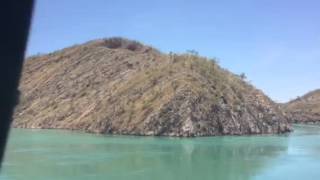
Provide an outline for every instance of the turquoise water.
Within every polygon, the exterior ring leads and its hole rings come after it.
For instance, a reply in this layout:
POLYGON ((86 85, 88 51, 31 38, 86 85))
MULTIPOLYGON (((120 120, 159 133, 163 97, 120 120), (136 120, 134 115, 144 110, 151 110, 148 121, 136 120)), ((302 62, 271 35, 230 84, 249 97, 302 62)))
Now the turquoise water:
POLYGON ((66 179, 76 180, 97 179, 164 180, 186 180, 190 179, 199 180, 213 179, 220 180, 266 180, 285 179, 296 180, 320 179, 320 126, 296 125, 294 133, 276 136, 268 135, 261 136, 223 137, 207 137, 186 139, 155 137, 106 136, 55 130, 38 130, 12 129, 3 167, 0 177, 1 180, 8 179, 53 180, 66 179))

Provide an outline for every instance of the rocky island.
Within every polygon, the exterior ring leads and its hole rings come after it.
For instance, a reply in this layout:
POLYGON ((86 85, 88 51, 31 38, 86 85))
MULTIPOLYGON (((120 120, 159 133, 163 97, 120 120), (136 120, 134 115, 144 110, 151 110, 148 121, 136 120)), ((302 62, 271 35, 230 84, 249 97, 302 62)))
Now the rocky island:
POLYGON ((20 128, 49 128, 76 130, 97 133, 135 135, 178 136, 188 137, 197 136, 232 135, 282 133, 292 130, 285 115, 279 107, 261 91, 245 81, 243 76, 236 75, 220 67, 215 60, 199 56, 193 51, 184 54, 162 53, 155 49, 137 42, 121 38, 109 38, 91 41, 81 45, 77 45, 44 55, 30 57, 25 61, 23 73, 20 83, 21 98, 14 115, 13 127, 20 128))
POLYGON ((287 115, 290 122, 295 123, 319 124, 320 124, 320 89, 318 89, 310 92, 289 102, 282 105, 287 115))

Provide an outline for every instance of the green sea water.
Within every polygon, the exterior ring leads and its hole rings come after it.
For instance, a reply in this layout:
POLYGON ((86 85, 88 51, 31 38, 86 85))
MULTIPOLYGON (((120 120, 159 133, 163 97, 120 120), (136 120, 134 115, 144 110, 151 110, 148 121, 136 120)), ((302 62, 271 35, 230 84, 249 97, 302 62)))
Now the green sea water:
POLYGON ((40 130, 12 129, 0 177, 1 180, 21 180, 58 180, 62 179, 79 180, 96 179, 161 180, 253 180, 274 180, 278 179, 301 180, 309 180, 320 179, 320 126, 296 125, 293 133, 282 135, 242 136, 234 137, 230 136, 220 137, 180 138, 151 137, 115 136, 92 135, 84 133, 55 130, 40 130))

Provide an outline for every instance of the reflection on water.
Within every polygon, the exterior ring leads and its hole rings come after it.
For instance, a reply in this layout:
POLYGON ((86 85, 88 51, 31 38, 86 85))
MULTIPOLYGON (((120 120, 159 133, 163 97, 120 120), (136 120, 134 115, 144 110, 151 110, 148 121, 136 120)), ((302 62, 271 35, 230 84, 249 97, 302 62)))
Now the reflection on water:
MULTIPOLYGON (((109 179, 195 179, 214 179, 237 180, 260 179, 288 179, 288 173, 293 175, 289 179, 295 179, 307 172, 315 177, 320 177, 318 169, 311 173, 308 171, 316 167, 320 168, 320 128, 313 126, 296 126, 295 132, 289 135, 271 136, 219 137, 206 137, 190 139, 116 136, 103 136, 55 130, 34 130, 12 129, 3 170, 0 179, 109 179), (304 170, 304 167, 310 168, 304 170)), ((306 180, 308 174, 304 174, 304 180, 306 180)))

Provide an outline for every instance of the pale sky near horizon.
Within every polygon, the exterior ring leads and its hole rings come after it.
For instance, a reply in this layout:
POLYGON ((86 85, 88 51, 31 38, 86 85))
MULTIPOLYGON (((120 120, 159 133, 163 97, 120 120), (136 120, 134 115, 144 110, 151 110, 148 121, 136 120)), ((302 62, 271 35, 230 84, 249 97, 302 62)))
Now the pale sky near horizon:
POLYGON ((210 0, 105 0, 38 0, 36 4, 30 38, 28 44, 27 55, 51 52, 65 47, 99 38, 121 36, 139 41, 157 48, 164 52, 184 52, 190 49, 196 50, 203 56, 218 58, 221 66, 237 74, 245 72, 249 81, 258 88, 262 90, 274 100, 278 102, 284 102, 320 87, 320 1, 314 0, 240 0, 236 1, 226 0, 222 1, 210 0))

